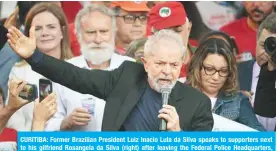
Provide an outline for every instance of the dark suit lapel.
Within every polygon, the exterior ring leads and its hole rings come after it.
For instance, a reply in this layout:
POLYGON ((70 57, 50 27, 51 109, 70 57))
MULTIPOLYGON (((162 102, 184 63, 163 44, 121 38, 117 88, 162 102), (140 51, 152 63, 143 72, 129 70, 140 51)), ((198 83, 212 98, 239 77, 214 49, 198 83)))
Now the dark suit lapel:
POLYGON ((123 125, 126 118, 131 112, 140 99, 143 94, 144 91, 146 87, 147 81, 146 79, 143 79, 139 81, 138 82, 129 92, 125 92, 128 93, 127 97, 125 99, 123 104, 121 108, 118 116, 116 122, 116 127, 120 127, 119 128, 123 125))
POLYGON ((178 102, 182 99, 183 95, 183 93, 184 93, 186 92, 180 93, 178 90, 179 85, 176 83, 175 87, 173 88, 171 93, 169 97, 169 101, 168 104, 173 106, 175 107, 177 112, 179 111, 179 107, 180 107, 178 104, 178 102))

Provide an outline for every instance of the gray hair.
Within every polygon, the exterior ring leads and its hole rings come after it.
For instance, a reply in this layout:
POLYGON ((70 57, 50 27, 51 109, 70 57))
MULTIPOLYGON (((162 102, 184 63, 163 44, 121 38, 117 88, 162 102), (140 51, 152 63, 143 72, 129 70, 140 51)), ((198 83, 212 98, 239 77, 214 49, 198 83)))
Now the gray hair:
POLYGON ((173 31, 168 29, 164 29, 157 32, 155 32, 155 34, 149 37, 145 44, 144 49, 144 55, 146 56, 154 52, 151 52, 155 50, 154 47, 158 44, 160 40, 166 40, 166 42, 174 42, 179 45, 180 49, 181 47, 182 58, 184 57, 186 49, 183 42, 182 37, 173 31))
POLYGON ((115 37, 116 29, 117 31, 116 22, 116 16, 113 10, 112 10, 107 7, 102 5, 93 4, 89 4, 87 5, 79 11, 75 18, 75 33, 77 36, 79 42, 81 43, 82 39, 81 32, 81 18, 86 15, 93 12, 97 11, 102 13, 110 17, 111 17, 112 23, 112 36, 115 37))
POLYGON ((264 29, 265 29, 271 33, 276 33, 276 13, 272 12, 274 13, 272 13, 266 17, 266 18, 259 26, 257 34, 257 40, 259 39, 263 30, 264 29))

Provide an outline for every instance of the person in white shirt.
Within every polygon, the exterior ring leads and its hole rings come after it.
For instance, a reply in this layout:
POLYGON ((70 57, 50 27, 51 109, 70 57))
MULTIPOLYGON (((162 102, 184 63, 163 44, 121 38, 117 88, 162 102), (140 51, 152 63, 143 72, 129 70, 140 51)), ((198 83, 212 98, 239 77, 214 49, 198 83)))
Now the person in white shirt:
MULTIPOLYGON (((66 21, 66 18, 61 8, 55 4, 51 3, 39 3, 32 8, 27 15, 25 27, 25 34, 29 36, 29 31, 31 26, 35 26, 35 33, 37 44, 37 49, 42 52, 50 56, 64 60, 72 58, 69 41, 68 25, 66 21)), ((30 131, 32 128, 33 115, 34 107, 34 102, 31 102, 18 110, 14 113, 7 123, 7 127, 16 129, 18 131, 30 131)), ((33 71, 28 63, 24 61, 22 61, 16 64, 15 64, 10 73, 9 78, 13 78, 23 80, 30 84, 36 85, 37 89, 39 85, 39 79, 44 78, 43 76, 33 71)), ((39 94, 37 90, 37 97, 39 94)), ((55 89, 55 87, 52 88, 55 89)))
MULTIPOLYGON (((120 66, 125 60, 134 61, 134 59, 124 56, 119 55, 115 53, 115 43, 116 21, 114 12, 105 6, 91 4, 80 10, 75 19, 75 28, 78 40, 80 44, 82 55, 69 60, 67 61, 80 68, 106 70, 112 70, 120 66)), ((62 131, 66 130, 87 131, 101 131, 104 109, 105 105, 105 101, 91 95, 79 93, 61 85, 57 84, 56 89, 58 109, 56 114, 48 121, 45 131, 62 131)))

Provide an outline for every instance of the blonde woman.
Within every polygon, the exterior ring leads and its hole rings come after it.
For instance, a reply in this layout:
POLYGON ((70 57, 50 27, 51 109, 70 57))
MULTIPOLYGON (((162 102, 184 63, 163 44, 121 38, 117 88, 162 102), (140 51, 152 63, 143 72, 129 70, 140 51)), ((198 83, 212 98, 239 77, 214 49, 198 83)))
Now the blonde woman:
MULTIPOLYGON (((65 16, 61 8, 57 5, 53 3, 39 3, 32 8, 28 13, 26 18, 25 27, 25 35, 29 36, 29 31, 31 26, 35 26, 35 33, 36 39, 37 49, 47 55, 54 57, 58 59, 65 60, 70 59, 72 56, 69 43, 68 24, 65 16)), ((31 130, 33 118, 34 103, 29 103, 23 107, 14 114, 9 121, 7 125, 8 127, 13 128, 19 131, 27 131, 31 130)), ((28 83, 36 85, 38 89, 39 83, 39 79, 44 78, 43 76, 33 71, 30 66, 24 61, 23 61, 16 64, 12 69, 10 74, 10 78, 14 78, 23 80, 28 83)), ((52 88, 55 89, 55 87, 52 88)))

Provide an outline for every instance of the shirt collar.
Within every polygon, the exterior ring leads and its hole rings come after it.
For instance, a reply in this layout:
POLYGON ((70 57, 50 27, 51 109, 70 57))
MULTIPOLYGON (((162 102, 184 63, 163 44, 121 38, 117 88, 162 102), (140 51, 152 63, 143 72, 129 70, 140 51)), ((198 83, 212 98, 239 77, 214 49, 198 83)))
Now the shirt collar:
POLYGON ((87 63, 86 60, 83 55, 79 56, 81 58, 78 59, 76 64, 81 68, 86 69, 90 69, 90 68, 87 63))
POLYGON ((257 63, 257 61, 256 61, 253 66, 253 74, 252 72, 253 76, 253 77, 258 78, 260 73, 261 68, 260 67, 257 63))
MULTIPOLYGON (((118 55, 114 53, 111 58, 110 60, 110 64, 108 68, 102 70, 109 70, 117 68, 118 64, 117 66, 117 57, 118 55)), ((78 64, 80 68, 87 69, 91 69, 88 65, 86 60, 83 55, 79 56, 81 58, 79 59, 78 60, 78 64)))

